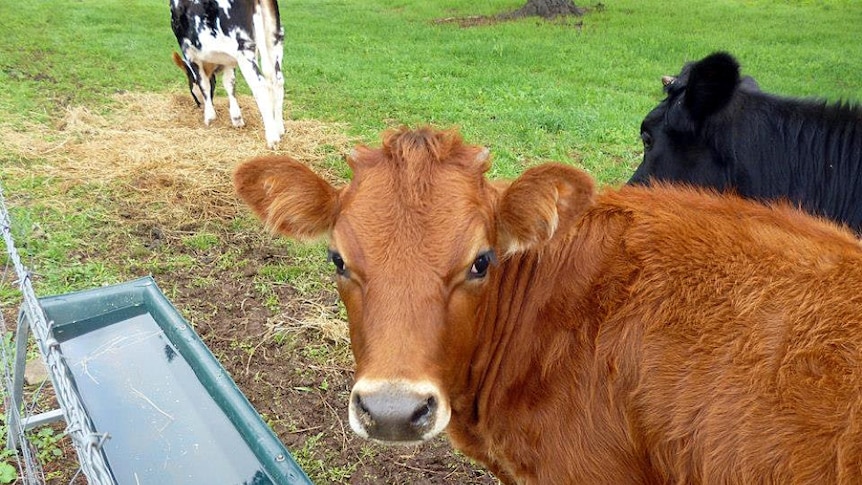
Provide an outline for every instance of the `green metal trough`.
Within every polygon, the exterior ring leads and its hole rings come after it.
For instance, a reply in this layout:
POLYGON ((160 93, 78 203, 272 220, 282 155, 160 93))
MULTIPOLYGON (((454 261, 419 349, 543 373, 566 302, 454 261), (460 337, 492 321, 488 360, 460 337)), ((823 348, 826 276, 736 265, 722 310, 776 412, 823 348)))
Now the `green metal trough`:
POLYGON ((38 299, 71 375, 74 387, 95 430, 106 435, 102 449, 115 484, 311 484, 308 478, 199 337, 159 289, 152 278, 147 277, 117 285, 38 299))

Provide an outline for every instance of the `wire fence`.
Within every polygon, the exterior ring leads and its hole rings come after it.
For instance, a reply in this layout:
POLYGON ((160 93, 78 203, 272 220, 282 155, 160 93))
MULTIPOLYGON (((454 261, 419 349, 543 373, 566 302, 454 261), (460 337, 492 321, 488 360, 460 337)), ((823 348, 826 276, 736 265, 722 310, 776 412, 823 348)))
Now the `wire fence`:
MULTIPOLYGON (((0 348, 0 358, 2 358, 3 370, 4 407, 6 411, 6 432, 15 436, 7 436, 7 443, 17 443, 20 448, 20 452, 13 455, 23 484, 28 485, 45 483, 44 474, 40 464, 33 455, 29 442, 24 433, 22 414, 27 415, 23 411, 22 406, 12 400, 14 356, 12 341, 13 334, 7 325, 2 313, 0 311, 0 322, 3 338, 0 348)), ((9 281, 9 272, 10 268, 7 264, 2 283, 9 281)))
MULTIPOLYGON (((0 227, 8 256, 7 277, 18 286, 22 300, 20 317, 16 331, 17 340, 31 332, 47 370, 66 425, 66 432, 70 437, 80 465, 79 473, 83 473, 90 484, 106 485, 115 483, 106 461, 102 447, 108 436, 95 430, 75 388, 71 373, 62 354, 59 343, 53 336, 51 323, 47 321, 33 289, 29 271, 24 266, 17 251, 12 234, 11 220, 5 201, 2 185, 0 185, 0 227)), ((33 484, 45 483, 43 470, 31 450, 30 444, 25 434, 27 423, 32 417, 33 406, 25 406, 20 396, 14 391, 19 377, 15 375, 16 357, 12 355, 11 334, 0 311, 0 321, 2 325, 2 354, 5 406, 7 413, 8 442, 19 449, 19 453, 15 454, 22 483, 33 484)), ((26 339, 22 346, 20 341, 14 353, 19 354, 26 349, 26 339)))

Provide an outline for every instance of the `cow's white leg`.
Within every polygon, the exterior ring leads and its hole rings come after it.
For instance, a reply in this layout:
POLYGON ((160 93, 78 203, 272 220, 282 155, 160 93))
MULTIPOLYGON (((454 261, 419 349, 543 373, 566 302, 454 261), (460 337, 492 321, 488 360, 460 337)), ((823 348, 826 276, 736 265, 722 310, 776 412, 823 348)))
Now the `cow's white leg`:
POLYGON ((198 77, 199 87, 202 92, 204 103, 204 122, 208 127, 216 118, 216 113, 213 102, 212 95, 212 87, 210 82, 210 78, 205 75, 203 69, 199 67, 198 77))
MULTIPOLYGON (((283 135, 285 131, 284 122, 284 79, 282 67, 283 53, 283 45, 280 41, 275 43, 272 50, 273 52, 274 80, 270 84, 273 90, 274 108, 274 118, 279 135, 283 135)), ((283 30, 280 37, 283 38, 283 30)))
POLYGON ((280 140, 281 136, 273 115, 274 111, 273 106, 274 101, 271 91, 258 66, 254 59, 255 55, 254 52, 243 51, 238 58, 238 64, 243 75, 253 94, 258 106, 261 115, 265 130, 266 141, 268 148, 274 148, 280 140))
POLYGON ((238 101, 235 95, 236 80, 234 68, 226 67, 224 69, 223 79, 224 87, 228 96, 231 121, 234 127, 243 127, 245 124, 238 101))

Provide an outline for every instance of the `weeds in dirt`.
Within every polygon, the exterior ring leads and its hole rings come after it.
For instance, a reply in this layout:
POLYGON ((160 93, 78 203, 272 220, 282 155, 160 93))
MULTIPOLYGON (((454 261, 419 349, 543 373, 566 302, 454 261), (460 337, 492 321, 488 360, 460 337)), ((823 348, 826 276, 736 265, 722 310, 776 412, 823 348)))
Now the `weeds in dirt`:
POLYGON ((64 452, 61 443, 66 434, 62 432, 56 432, 53 428, 45 426, 33 431, 29 433, 27 437, 31 444, 38 450, 37 457, 42 462, 48 462, 63 456, 64 452))
POLYGON ((208 233, 198 233, 191 235, 182 237, 183 244, 192 249, 200 251, 207 251, 215 247, 220 244, 220 240, 217 235, 208 233))

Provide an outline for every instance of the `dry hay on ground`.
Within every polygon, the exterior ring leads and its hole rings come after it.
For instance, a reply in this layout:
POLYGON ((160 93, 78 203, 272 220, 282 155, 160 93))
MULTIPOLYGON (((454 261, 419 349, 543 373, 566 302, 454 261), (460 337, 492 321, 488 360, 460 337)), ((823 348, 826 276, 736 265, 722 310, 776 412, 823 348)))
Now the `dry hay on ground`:
POLYGON ((312 165, 319 163, 329 154, 346 152, 352 144, 340 125, 308 120, 285 120, 286 133, 275 152, 265 147, 263 127, 253 98, 244 95, 239 98, 247 124, 239 130, 230 125, 226 99, 216 99, 216 107, 219 117, 210 127, 204 126, 202 114, 187 94, 122 93, 115 96, 115 108, 103 116, 84 107, 69 108, 54 128, 33 124, 23 131, 0 126, 0 148, 35 163, 25 168, 8 167, 4 169, 10 176, 38 174, 62 180, 69 184, 115 184, 121 195, 131 199, 127 206, 140 208, 142 212, 127 215, 147 218, 168 229, 185 227, 208 221, 234 218, 239 208, 231 183, 231 174, 237 163, 255 156, 275 153, 288 155, 312 165))

